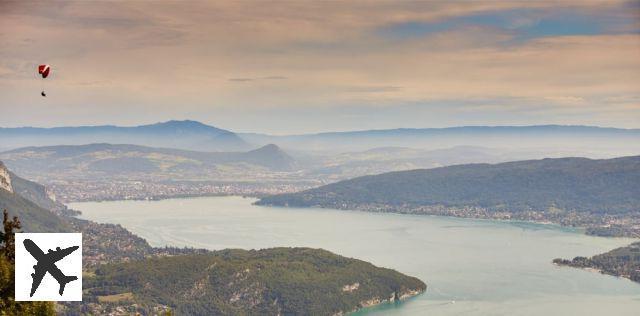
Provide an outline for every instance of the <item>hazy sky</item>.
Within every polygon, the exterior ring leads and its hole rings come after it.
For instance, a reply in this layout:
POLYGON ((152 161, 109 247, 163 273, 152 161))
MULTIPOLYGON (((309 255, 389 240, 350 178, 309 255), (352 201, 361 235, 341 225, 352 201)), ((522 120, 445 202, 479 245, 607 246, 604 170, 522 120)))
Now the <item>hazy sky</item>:
POLYGON ((236 131, 283 133, 405 127, 437 127, 463 125, 578 124, 640 128, 640 1, 440 1, 411 2, 393 1, 329 1, 165 2, 0 2, 0 127, 110 124, 131 125, 174 119, 192 119, 236 131), (41 81, 35 76, 38 63, 51 63, 53 74, 43 83, 49 97, 40 97, 41 81))

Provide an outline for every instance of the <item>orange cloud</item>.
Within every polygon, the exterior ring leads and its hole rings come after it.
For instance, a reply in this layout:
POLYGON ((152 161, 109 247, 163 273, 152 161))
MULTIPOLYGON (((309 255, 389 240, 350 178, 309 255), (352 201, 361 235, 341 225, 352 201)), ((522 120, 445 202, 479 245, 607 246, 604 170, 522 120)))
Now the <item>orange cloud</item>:
POLYGON ((567 9, 595 12, 624 3, 608 1, 501 1, 443 2, 354 1, 329 3, 313 1, 280 2, 206 1, 172 2, 93 2, 28 3, 8 2, 0 6, 0 110, 7 111, 9 106, 41 101, 32 99, 33 90, 39 88, 31 73, 37 63, 45 61, 55 66, 48 86, 57 96, 57 112, 63 107, 76 111, 89 103, 100 109, 87 110, 86 115, 112 113, 138 107, 141 112, 152 107, 169 116, 173 113, 194 113, 223 108, 259 108, 316 107, 327 108, 348 104, 362 106, 389 106, 426 101, 508 99, 528 100, 521 107, 537 102, 559 107, 606 106, 615 98, 636 99, 619 110, 640 116, 638 108, 632 105, 640 94, 640 36, 634 33, 546 37, 513 43, 514 35, 510 30, 474 25, 440 31, 407 40, 398 41, 377 36, 374 30, 392 24, 415 22, 440 22, 455 17, 487 12, 527 8, 546 10, 567 9))

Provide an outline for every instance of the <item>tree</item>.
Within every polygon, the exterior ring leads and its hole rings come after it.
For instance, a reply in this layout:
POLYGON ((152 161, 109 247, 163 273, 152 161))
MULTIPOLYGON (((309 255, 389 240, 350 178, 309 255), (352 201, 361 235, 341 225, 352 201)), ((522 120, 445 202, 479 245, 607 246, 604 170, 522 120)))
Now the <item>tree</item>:
POLYGON ((19 219, 15 216, 10 220, 7 210, 3 210, 3 230, 0 234, 1 243, 0 246, 0 316, 19 315, 34 315, 43 316, 56 315, 53 302, 15 302, 15 295, 15 232, 19 232, 21 225, 19 219))
POLYGON ((2 244, 0 250, 5 257, 7 259, 11 262, 14 262, 15 258, 15 232, 19 232, 22 227, 20 222, 17 216, 14 216, 13 219, 10 219, 7 210, 3 210, 3 223, 2 244))

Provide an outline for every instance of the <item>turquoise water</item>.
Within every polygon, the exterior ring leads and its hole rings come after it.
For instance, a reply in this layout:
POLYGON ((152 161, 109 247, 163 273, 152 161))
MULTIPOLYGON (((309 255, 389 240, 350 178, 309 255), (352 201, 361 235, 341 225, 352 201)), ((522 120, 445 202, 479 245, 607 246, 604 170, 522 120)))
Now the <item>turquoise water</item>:
POLYGON ((301 246, 327 249, 338 254, 368 261, 378 266, 391 268, 422 279, 429 286, 425 294, 399 304, 389 304, 367 310, 357 314, 378 315, 636 315, 640 312, 640 285, 627 280, 584 270, 555 266, 550 261, 557 257, 589 256, 631 243, 632 239, 617 239, 586 236, 576 231, 552 225, 395 214, 385 214, 319 209, 275 208, 251 205, 254 200, 238 197, 207 197, 156 201, 124 201, 73 203, 69 207, 82 211, 85 218, 101 222, 118 223, 145 238, 154 246, 189 246, 213 249, 234 248, 254 249, 281 246, 301 246))

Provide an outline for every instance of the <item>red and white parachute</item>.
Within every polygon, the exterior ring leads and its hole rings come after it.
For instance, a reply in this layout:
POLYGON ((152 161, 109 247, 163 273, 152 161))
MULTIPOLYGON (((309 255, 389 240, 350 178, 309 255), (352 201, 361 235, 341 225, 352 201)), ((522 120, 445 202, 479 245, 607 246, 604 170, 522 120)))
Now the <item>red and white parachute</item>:
MULTIPOLYGON (((38 66, 38 73, 41 75, 42 79, 43 80, 48 77, 51 71, 51 69, 50 65, 44 64, 42 64, 38 66)), ((46 94, 43 87, 41 94, 44 97, 46 97, 46 94)), ((44 85, 44 83, 41 84, 44 85)))
POLYGON ((50 73, 51 69, 50 65, 43 64, 38 66, 38 73, 41 74, 41 75, 43 79, 48 77, 49 73, 50 73))

